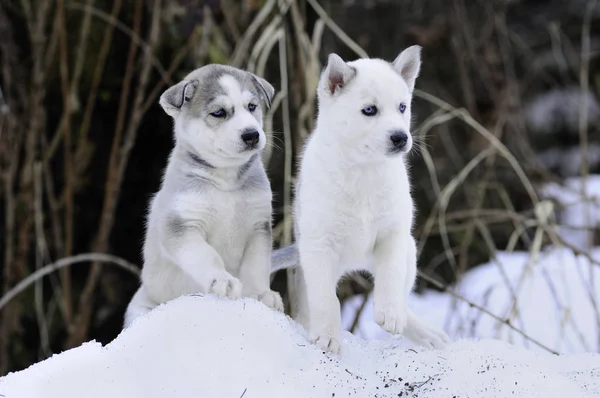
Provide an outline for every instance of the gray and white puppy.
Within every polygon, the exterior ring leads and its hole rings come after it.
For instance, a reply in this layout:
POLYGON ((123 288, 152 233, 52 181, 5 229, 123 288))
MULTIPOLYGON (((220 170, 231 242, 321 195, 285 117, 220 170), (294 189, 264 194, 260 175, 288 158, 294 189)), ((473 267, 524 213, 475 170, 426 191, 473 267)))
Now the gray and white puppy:
POLYGON ((251 73, 233 67, 215 64, 202 67, 191 72, 182 81, 166 90, 160 98, 160 105, 174 120, 174 147, 170 155, 160 189, 150 202, 143 253, 144 261, 140 286, 126 310, 124 326, 128 326, 138 317, 159 305, 182 295, 200 293, 230 298, 252 297, 279 311, 284 311, 280 295, 270 289, 272 239, 271 234, 272 192, 260 155, 267 141, 262 126, 261 99, 269 106, 275 89, 265 80, 251 73))

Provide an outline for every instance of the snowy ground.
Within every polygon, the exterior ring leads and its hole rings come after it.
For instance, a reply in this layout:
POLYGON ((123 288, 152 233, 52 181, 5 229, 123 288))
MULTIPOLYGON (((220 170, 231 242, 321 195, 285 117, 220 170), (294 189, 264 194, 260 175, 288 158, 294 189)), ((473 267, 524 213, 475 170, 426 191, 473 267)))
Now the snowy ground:
MULTIPOLYGON (((493 261, 470 270, 454 288, 457 292, 503 319, 508 319, 532 338, 555 351, 570 355, 553 356, 493 318, 446 294, 431 292, 410 297, 410 305, 419 316, 443 328, 457 341, 443 351, 426 351, 401 338, 390 336, 374 323, 370 297, 360 316, 354 336, 345 331, 341 358, 326 355, 307 342, 304 330, 288 317, 272 311, 250 299, 232 301, 196 296, 183 297, 159 308, 142 318, 106 346, 91 342, 52 357, 19 372, 0 378, 0 398, 161 397, 227 398, 316 397, 419 397, 423 398, 482 397, 600 397, 600 354, 585 353, 600 350, 600 268, 590 263, 590 258, 600 259, 600 247, 589 250, 594 240, 590 231, 581 230, 600 226, 600 176, 589 176, 586 193, 593 201, 582 200, 580 179, 569 179, 565 187, 550 185, 543 189, 543 196, 556 198, 565 208, 559 216, 563 223, 558 233, 570 244, 589 253, 589 258, 562 247, 547 247, 540 253, 539 261, 530 261, 529 252, 499 253, 493 261)), ((343 327, 349 329, 364 298, 357 297, 347 301, 342 308, 343 327)))
MULTIPOLYGON (((493 260, 469 270, 454 288, 460 295, 488 310, 501 319, 510 319, 511 323, 539 342, 557 352, 566 353, 600 352, 600 265, 591 263, 590 259, 600 260, 600 247, 592 247, 594 240, 593 230, 600 227, 600 175, 590 175, 584 180, 580 178, 568 178, 563 185, 552 183, 541 188, 541 197, 555 199, 561 206, 557 214, 559 224, 557 231, 564 241, 586 254, 576 254, 569 248, 550 246, 542 250, 537 261, 533 261, 529 252, 499 252, 493 260), (581 189, 586 186, 585 194, 581 189)), ((409 303, 415 312, 431 323, 443 328, 454 338, 494 338, 538 351, 545 351, 502 323, 450 295, 429 291, 422 295, 413 295, 409 303)), ((369 297, 353 333, 367 340, 386 338, 390 335, 373 322, 372 301, 369 297)), ((364 299, 358 296, 345 302, 342 308, 343 327, 349 330, 364 299)))
POLYGON ((344 349, 341 359, 330 357, 306 342, 304 331, 291 319, 249 299, 238 301, 218 300, 211 297, 187 296, 161 307, 140 319, 105 347, 93 342, 54 356, 27 369, 0 379, 0 394, 8 398, 153 397, 277 398, 286 397, 444 397, 574 397, 583 398, 600 396, 600 355, 586 354, 558 357, 517 348, 503 342, 491 340, 456 342, 443 351, 407 350, 399 346, 400 339, 395 338, 378 341, 365 341, 347 333, 343 339, 344 349))
MULTIPOLYGON (((468 271, 455 289, 464 297, 488 310, 502 319, 507 319, 509 314, 512 323, 531 337, 557 352, 568 353, 600 352, 600 313, 593 303, 600 303, 600 270, 597 265, 591 266, 588 258, 583 255, 575 255, 571 250, 549 247, 540 254, 539 261, 535 264, 529 263, 529 252, 498 253, 496 260, 468 271)), ((422 295, 412 295, 410 305, 415 312, 431 323, 443 328, 454 338, 495 338, 534 350, 543 351, 543 349, 532 343, 506 325, 472 307, 466 302, 457 300, 448 294, 429 291, 422 295)), ((380 328, 373 320, 372 301, 370 296, 360 316, 354 334, 365 339, 387 338, 389 334, 380 328)), ((342 308, 343 327, 349 329, 363 300, 363 296, 357 296, 345 302, 342 308)), ((593 250, 591 254, 600 258, 600 248, 593 250)))

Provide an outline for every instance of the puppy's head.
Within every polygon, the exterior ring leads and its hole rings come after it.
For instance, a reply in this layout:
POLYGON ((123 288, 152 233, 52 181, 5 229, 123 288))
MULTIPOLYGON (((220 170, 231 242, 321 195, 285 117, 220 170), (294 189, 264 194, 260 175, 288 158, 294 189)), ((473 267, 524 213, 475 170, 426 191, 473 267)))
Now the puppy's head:
POLYGON ((217 167, 234 166, 245 163, 253 155, 264 148, 266 139, 262 126, 263 109, 261 105, 262 101, 269 107, 274 93, 274 87, 263 79, 249 72, 229 66, 213 64, 202 67, 190 73, 180 82, 166 90, 161 96, 159 102, 165 111, 174 119, 176 144, 185 145, 209 163, 217 167))
POLYGON ((319 117, 330 134, 336 134, 335 139, 339 139, 339 146, 356 154, 367 161, 383 157, 391 157, 409 152, 412 147, 412 138, 410 133, 411 105, 412 96, 421 63, 421 47, 416 45, 403 50, 392 63, 378 59, 360 59, 350 62, 344 62, 337 54, 330 54, 326 68, 322 72, 318 87, 319 117))

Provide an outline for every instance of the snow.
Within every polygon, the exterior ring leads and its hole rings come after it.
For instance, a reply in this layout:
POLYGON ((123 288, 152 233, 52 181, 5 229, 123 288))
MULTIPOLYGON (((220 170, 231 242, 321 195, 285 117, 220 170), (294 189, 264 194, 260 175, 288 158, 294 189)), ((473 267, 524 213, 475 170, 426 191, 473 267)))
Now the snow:
MULTIPOLYGON (((568 147, 561 146, 557 147, 553 147, 538 153, 538 158, 542 165, 549 169, 556 169, 559 174, 564 177, 571 177, 579 175, 581 172, 583 161, 583 151, 579 145, 568 147)), ((600 145, 593 143, 589 143, 587 150, 587 160, 589 168, 597 168, 600 164, 600 145)))
MULTIPOLYGON (((467 271, 453 289, 469 301, 477 304, 503 320, 512 312, 511 323, 530 337, 556 352, 570 354, 589 352, 600 352, 600 308, 600 267, 589 259, 600 260, 600 247, 593 247, 594 229, 600 227, 600 175, 590 175, 586 179, 570 178, 561 185, 554 183, 543 186, 540 191, 542 197, 555 199, 562 207, 558 214, 558 235, 570 246, 583 254, 578 254, 568 247, 548 246, 541 252, 537 262, 531 262, 529 252, 498 252, 493 260, 467 271), (586 189, 585 197, 582 192, 584 185, 586 189)), ((504 323, 470 306, 468 302, 455 299, 449 294, 428 290, 423 294, 415 294, 410 297, 409 304, 417 314, 430 323, 442 328, 454 339, 467 338, 495 338, 539 353, 547 350, 527 339, 504 323)), ((368 340, 381 339, 391 337, 374 322, 372 299, 369 295, 353 332, 356 336, 368 340)), ((346 301, 342 307, 342 327, 349 330, 364 299, 361 295, 346 301)), ((409 342, 404 342, 404 347, 413 347, 409 342)))
MULTIPOLYGON (((580 106, 582 98, 580 87, 574 85, 566 88, 556 89, 545 92, 535 97, 529 102, 525 108, 525 117, 527 124, 531 130, 538 133, 555 134, 565 131, 575 134, 578 134, 578 129, 580 106)), ((589 93, 583 98, 584 104, 587 109, 588 121, 590 125, 600 122, 600 105, 592 93, 589 93)))
POLYGON ((443 351, 404 350, 401 338, 366 341, 345 332, 343 336, 343 352, 340 358, 328 355, 307 343, 304 330, 288 317, 250 299, 236 301, 196 296, 185 296, 166 304, 139 319, 107 346, 92 342, 51 357, 22 371, 9 374, 0 380, 0 393, 8 398, 143 397, 230 397, 234 398, 307 397, 479 397, 563 397, 567 394, 580 398, 600 396, 600 355, 586 354, 559 356, 525 350, 497 340, 457 341, 443 351))
MULTIPOLYGON (((512 308, 514 294, 516 314, 511 319, 512 324, 547 347, 561 353, 581 353, 600 350, 598 341, 600 334, 600 315, 589 296, 598 302, 600 298, 600 271, 597 266, 591 266, 588 258, 583 255, 576 255, 570 249, 549 247, 541 253, 538 263, 529 266, 529 252, 498 253, 496 260, 476 267, 466 273, 459 284, 453 288, 462 296, 486 309, 502 319, 506 319, 512 308)), ((454 299, 448 294, 428 291, 422 295, 413 295, 408 302, 410 306, 427 321, 444 329, 452 338, 491 338, 503 340, 536 351, 546 350, 529 341, 503 323, 470 306, 467 302, 454 299)), ((389 334, 380 328, 373 320, 372 297, 369 298, 360 316, 355 335, 365 339, 387 338, 389 334)), ((345 302, 342 308, 344 329, 349 329, 364 298, 357 296, 345 302)), ((600 248, 593 251, 591 255, 600 257, 600 248)))
POLYGON ((599 227, 600 221, 600 175, 591 175, 584 179, 577 177, 572 177, 565 180, 564 184, 550 183, 541 188, 541 193, 544 197, 556 200, 563 208, 559 215, 559 218, 562 224, 558 234, 569 244, 580 250, 590 250, 593 240, 593 228, 599 227), (586 190, 584 195, 583 188, 585 185, 586 190))
MULTIPOLYGON (((454 288, 462 296, 505 320, 511 313, 510 322, 543 345, 562 354, 556 357, 502 323, 448 294, 431 291, 409 297, 409 305, 423 319, 446 330, 456 341, 443 351, 425 350, 400 337, 390 335, 374 323, 370 295, 358 320, 354 335, 344 331, 342 357, 326 354, 307 342, 306 333, 295 321, 251 299, 233 301, 206 296, 185 296, 161 306, 138 320, 106 347, 93 341, 51 357, 26 369, 0 378, 0 397, 13 398, 125 397, 130 398, 201 397, 263 398, 278 397, 462 397, 600 397, 600 355, 590 351, 600 351, 600 313, 595 304, 600 297, 600 270, 589 258, 600 259, 600 248, 591 248, 594 236, 590 230, 600 225, 600 175, 586 178, 587 201, 581 193, 583 179, 569 178, 563 186, 552 183, 541 188, 542 197, 555 199, 564 207, 559 215, 559 236, 578 250, 590 251, 588 257, 567 247, 547 246, 540 254, 537 262, 532 262, 528 252, 498 252, 492 261, 469 270, 454 288)), ((342 307, 342 328, 349 329, 363 300, 361 296, 346 301, 342 307)))

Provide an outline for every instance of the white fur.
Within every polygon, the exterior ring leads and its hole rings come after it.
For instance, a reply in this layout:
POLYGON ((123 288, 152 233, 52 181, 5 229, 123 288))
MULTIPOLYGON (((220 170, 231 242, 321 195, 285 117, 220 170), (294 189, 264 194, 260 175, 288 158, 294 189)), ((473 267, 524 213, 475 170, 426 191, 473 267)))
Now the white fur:
POLYGON ((189 80, 193 85, 183 82, 172 88, 171 96, 166 92, 161 99, 161 105, 174 120, 175 147, 171 153, 160 190, 151 201, 143 252, 144 260, 140 287, 127 308, 124 325, 129 326, 134 319, 162 303, 186 294, 212 294, 233 299, 243 296, 256 298, 272 308, 283 312, 283 304, 279 294, 270 290, 271 222, 271 191, 259 155, 266 142, 263 130, 260 105, 253 113, 248 110, 248 103, 260 101, 254 93, 245 89, 235 78, 226 74, 217 80, 214 91, 221 93, 204 109, 191 109, 195 102, 176 103, 179 95, 200 96, 206 93, 194 92, 193 71, 189 80), (239 135, 247 128, 258 130, 260 137, 258 148, 246 151, 239 135), (251 184, 238 178, 240 168, 254 156, 257 163, 247 171, 252 174, 251 184), (235 110, 232 117, 225 121, 208 115, 222 108, 235 110), (214 167, 204 167, 189 160, 190 152, 214 167))
POLYGON ((405 155, 411 149, 410 126, 412 93, 420 65, 420 47, 414 46, 404 51, 393 64, 377 59, 360 59, 346 64, 333 53, 329 58, 328 66, 322 74, 318 88, 319 110, 316 126, 306 145, 301 162, 295 204, 296 236, 301 265, 296 271, 298 298, 298 320, 308 329, 310 340, 323 349, 337 354, 340 350, 340 308, 336 293, 337 282, 346 273, 365 268, 373 272, 375 278, 374 293, 375 321, 389 332, 403 335, 426 347, 443 347, 449 340, 446 335, 423 322, 407 307, 407 297, 411 292, 416 277, 417 251, 412 234, 413 208, 405 155), (390 136, 393 131, 404 131, 408 136, 408 141, 402 153, 389 153, 390 136), (362 108, 377 105, 378 115, 369 118, 360 112, 362 108), (407 105, 404 114, 399 111, 400 103, 407 105))

